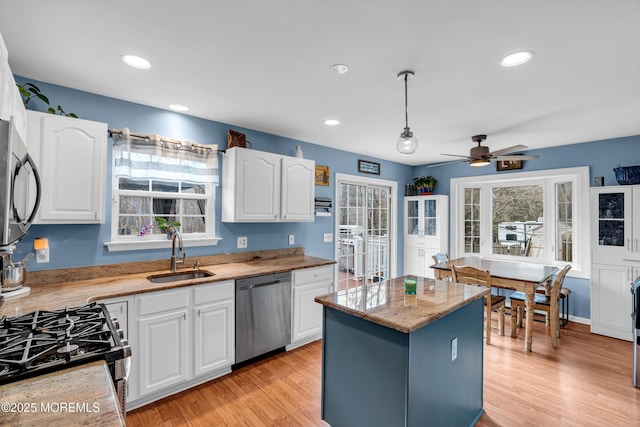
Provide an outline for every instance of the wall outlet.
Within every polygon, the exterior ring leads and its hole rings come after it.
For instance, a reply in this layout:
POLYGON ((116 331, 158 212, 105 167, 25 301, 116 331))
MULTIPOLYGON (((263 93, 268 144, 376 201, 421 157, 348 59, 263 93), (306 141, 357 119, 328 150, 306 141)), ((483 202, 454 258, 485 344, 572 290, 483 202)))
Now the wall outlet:
POLYGON ((288 237, 288 244, 290 245, 294 245, 295 243, 295 236, 294 234, 290 234, 288 237))
POLYGON ((247 248, 248 244, 248 238, 245 236, 241 236, 243 237, 237 237, 237 248, 239 249, 243 248, 247 248))
POLYGON ((457 358, 458 353, 457 344, 457 337, 451 340, 451 361, 455 361, 457 358))
POLYGON ((47 263, 50 261, 49 254, 49 248, 47 247, 48 248, 36 250, 36 263, 47 263))
POLYGON ((333 240, 333 234, 331 233, 324 233, 323 238, 323 242, 328 243, 332 242, 333 240))

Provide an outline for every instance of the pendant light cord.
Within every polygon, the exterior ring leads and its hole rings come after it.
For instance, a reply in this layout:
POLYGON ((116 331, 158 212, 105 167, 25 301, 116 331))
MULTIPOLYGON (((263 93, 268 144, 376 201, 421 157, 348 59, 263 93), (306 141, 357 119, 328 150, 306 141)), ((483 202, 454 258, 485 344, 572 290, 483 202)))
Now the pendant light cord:
POLYGON ((407 84, 408 74, 406 74, 404 75, 405 87, 405 128, 408 128, 408 97, 407 84))

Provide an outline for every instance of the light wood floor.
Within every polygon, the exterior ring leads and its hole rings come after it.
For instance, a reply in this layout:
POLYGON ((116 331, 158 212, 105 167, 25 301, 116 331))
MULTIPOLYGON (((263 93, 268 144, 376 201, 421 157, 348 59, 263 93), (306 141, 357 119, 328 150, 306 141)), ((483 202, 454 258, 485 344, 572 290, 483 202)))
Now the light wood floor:
MULTIPOLYGON (((590 334, 588 326, 571 323, 563 330, 559 349, 552 348, 543 323, 535 322, 533 352, 524 353, 523 329, 517 338, 498 336, 495 323, 491 346, 485 346, 484 361, 484 414, 477 426, 578 426, 583 427, 622 426, 640 426, 640 389, 632 387, 632 343, 590 334)), ((321 356, 321 341, 316 342, 284 354, 279 354, 192 389, 127 413, 128 427, 171 426, 327 426, 320 418, 321 356)))

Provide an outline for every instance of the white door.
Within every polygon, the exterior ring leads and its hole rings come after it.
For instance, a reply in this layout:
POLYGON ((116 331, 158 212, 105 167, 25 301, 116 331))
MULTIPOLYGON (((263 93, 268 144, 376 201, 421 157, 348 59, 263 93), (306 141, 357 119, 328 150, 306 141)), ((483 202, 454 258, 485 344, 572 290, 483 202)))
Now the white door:
POLYGON ((396 272, 395 261, 395 233, 397 221, 397 183, 383 180, 336 174, 336 259, 338 260, 337 291, 387 279, 394 277, 396 272))

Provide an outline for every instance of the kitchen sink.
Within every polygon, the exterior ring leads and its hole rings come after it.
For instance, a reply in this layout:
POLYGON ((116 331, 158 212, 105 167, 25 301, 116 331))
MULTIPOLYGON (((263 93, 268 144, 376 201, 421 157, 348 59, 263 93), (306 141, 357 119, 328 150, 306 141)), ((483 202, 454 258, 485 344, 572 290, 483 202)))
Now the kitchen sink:
POLYGON ((187 271, 183 272, 166 273, 148 276, 147 280, 154 283, 163 283, 186 280, 195 279, 206 277, 214 276, 215 274, 210 272, 204 271, 187 271))

